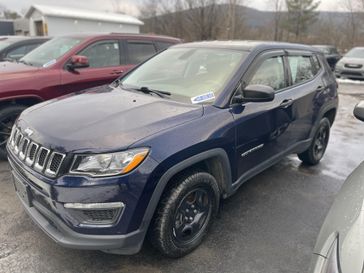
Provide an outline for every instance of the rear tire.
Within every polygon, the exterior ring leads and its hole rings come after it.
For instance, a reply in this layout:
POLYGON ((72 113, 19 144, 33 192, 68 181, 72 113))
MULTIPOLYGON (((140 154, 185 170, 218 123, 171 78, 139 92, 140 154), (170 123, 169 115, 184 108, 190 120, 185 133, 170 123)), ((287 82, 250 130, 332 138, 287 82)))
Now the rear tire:
POLYGON ((10 136, 12 128, 16 120, 23 110, 24 110, 28 107, 21 105, 10 105, 0 110, 0 160, 6 160, 7 158, 7 154, 6 147, 8 139, 10 136))
POLYGON ((176 258, 181 257, 191 252, 201 244, 210 226, 218 211, 220 198, 220 193, 218 185, 214 177, 206 172, 193 171, 177 177, 175 182, 164 193, 159 204, 149 230, 148 238, 152 245, 164 255, 169 257, 176 258))
POLYGON ((330 131, 331 126, 330 122, 327 118, 323 118, 320 122, 320 123, 309 148, 304 152, 300 154, 298 154, 299 159, 304 163, 311 166, 316 165, 320 162, 324 155, 329 141, 330 131))

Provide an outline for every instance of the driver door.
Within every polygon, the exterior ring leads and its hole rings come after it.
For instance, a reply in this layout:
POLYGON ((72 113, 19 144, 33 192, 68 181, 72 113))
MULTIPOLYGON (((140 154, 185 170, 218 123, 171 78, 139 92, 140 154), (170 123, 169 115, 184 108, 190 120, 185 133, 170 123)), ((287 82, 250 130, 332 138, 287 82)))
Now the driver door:
POLYGON ((86 68, 77 69, 72 72, 65 67, 61 75, 61 87, 64 92, 70 93, 93 87, 111 83, 113 81, 124 73, 125 68, 123 64, 125 63, 125 54, 123 48, 123 43, 118 40, 103 40, 92 43, 76 55, 86 56, 88 58, 90 66, 86 68))
POLYGON ((289 82, 284 51, 276 51, 260 55, 255 61, 242 80, 241 90, 237 89, 237 94, 242 94, 246 86, 253 85, 264 85, 272 87, 275 91, 275 99, 270 102, 255 103, 249 102, 242 105, 233 107, 233 115, 235 122, 237 140, 236 147, 236 158, 238 165, 237 175, 241 178, 249 178, 262 170, 267 165, 278 156, 277 149, 283 152, 288 148, 289 144, 280 142, 292 121, 292 115, 290 107, 291 102, 284 91, 287 90, 289 82))

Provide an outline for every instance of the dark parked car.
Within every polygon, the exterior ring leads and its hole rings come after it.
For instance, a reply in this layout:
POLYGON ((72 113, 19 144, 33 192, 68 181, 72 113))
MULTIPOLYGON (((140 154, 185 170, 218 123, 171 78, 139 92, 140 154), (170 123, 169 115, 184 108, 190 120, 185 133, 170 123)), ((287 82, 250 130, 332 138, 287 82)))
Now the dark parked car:
POLYGON ((5 61, 17 61, 36 48, 45 42, 49 40, 49 38, 43 37, 32 37, 12 36, 0 36, 0 62, 5 61))
POLYGON ((357 47, 352 49, 347 53, 346 53, 342 59, 337 63, 335 71, 336 77, 339 78, 357 80, 364 80, 364 47, 357 47))
MULTIPOLYGON (((364 161, 348 178, 343 185, 324 222, 317 240, 311 265, 310 273, 363 273, 364 257, 364 188, 363 184, 364 178, 364 161)), ((355 107, 354 114, 359 120, 364 121, 364 100, 355 107)))
POLYGON ((147 234, 153 245, 165 255, 177 257, 187 254, 201 243, 218 210, 220 199, 230 197, 245 181, 281 160, 286 155, 296 153, 303 162, 310 165, 317 164, 323 157, 329 140, 330 128, 334 121, 338 104, 337 83, 322 53, 311 47, 301 45, 236 41, 232 42, 205 42, 176 45, 152 58, 109 86, 103 86, 43 103, 25 110, 16 122, 8 146, 8 153, 17 192, 27 212, 51 238, 65 247, 102 250, 110 253, 131 254, 139 251, 147 234))
POLYGON ((30 106, 43 101, 88 88, 110 83, 140 62, 144 61, 158 52, 176 43, 180 43, 179 39, 164 36, 121 34, 77 35, 58 37, 47 42, 25 56, 17 63, 5 62, 0 64, 0 158, 6 158, 6 144, 13 123, 22 110, 30 106))
POLYGON ((335 66, 337 62, 341 59, 341 56, 339 52, 335 46, 325 45, 316 45, 313 47, 320 49, 324 54, 326 58, 328 63, 333 71, 335 70, 335 66))

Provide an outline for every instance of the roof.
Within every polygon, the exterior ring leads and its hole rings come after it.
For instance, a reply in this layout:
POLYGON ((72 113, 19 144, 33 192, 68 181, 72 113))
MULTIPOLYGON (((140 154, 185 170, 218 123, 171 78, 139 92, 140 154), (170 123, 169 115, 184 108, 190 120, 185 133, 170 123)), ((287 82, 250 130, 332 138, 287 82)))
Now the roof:
POLYGON ((40 37, 26 36, 0 36, 0 41, 3 40, 19 41, 34 40, 48 40, 51 38, 47 37, 43 37, 45 36, 40 37))
POLYGON ((319 52, 319 49, 307 45, 290 43, 277 42, 265 41, 255 41, 233 40, 228 41, 210 41, 196 42, 181 44, 176 47, 190 47, 213 48, 222 48, 239 50, 246 51, 251 51, 257 48, 262 50, 267 49, 282 49, 301 50, 319 52))
POLYGON ((101 32, 98 32, 94 33, 77 33, 66 35, 62 35, 58 37, 65 37, 86 38, 94 39, 92 38, 103 37, 114 37, 132 39, 144 39, 158 41, 164 42, 181 43, 182 41, 181 39, 169 36, 151 34, 133 33, 119 33, 115 32, 107 33, 101 32))
POLYGON ((135 25, 143 25, 144 23, 138 19, 134 17, 129 15, 109 12, 104 12, 89 10, 80 9, 67 7, 55 6, 40 5, 36 4, 31 6, 31 7, 26 14, 26 18, 30 18, 31 14, 36 10, 37 10, 41 13, 46 16, 61 17, 65 18, 82 19, 96 21, 108 22, 121 23, 135 25))

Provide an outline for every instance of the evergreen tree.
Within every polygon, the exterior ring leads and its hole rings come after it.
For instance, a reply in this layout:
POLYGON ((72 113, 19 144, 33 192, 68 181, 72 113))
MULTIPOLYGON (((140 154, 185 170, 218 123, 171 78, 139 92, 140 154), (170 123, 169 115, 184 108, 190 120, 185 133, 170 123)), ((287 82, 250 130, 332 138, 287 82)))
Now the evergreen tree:
POLYGON ((288 13, 284 26, 288 32, 294 34, 296 40, 299 40, 302 34, 306 33, 310 25, 316 21, 318 14, 317 9, 321 3, 314 0, 286 0, 286 5, 288 13))

